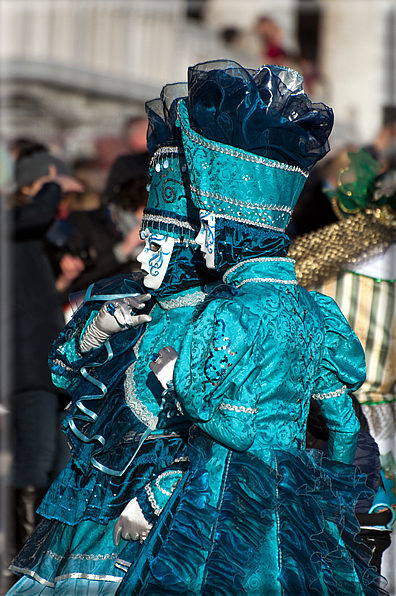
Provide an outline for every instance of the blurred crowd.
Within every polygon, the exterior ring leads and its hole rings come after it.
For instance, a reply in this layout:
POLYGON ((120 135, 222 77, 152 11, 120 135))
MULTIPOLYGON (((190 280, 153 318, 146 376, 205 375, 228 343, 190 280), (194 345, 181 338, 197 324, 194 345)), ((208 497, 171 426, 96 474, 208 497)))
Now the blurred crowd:
POLYGON ((20 549, 38 521, 35 511, 51 483, 68 462, 69 449, 61 429, 64 409, 69 400, 68 394, 53 386, 47 360, 52 343, 72 314, 71 303, 77 304, 79 295, 97 280, 117 274, 141 270, 136 260, 142 245, 139 232, 142 213, 147 201, 147 171, 149 160, 146 143, 147 121, 145 117, 134 117, 126 122, 124 143, 119 143, 112 162, 103 164, 99 159, 83 158, 67 163, 51 152, 48 146, 33 138, 16 138, 2 145, 2 188, 9 233, 10 275, 8 280, 10 301, 12 362, 11 383, 11 447, 13 462, 11 470, 13 527, 10 549, 14 554, 20 549), (7 173, 12 172, 12 181, 7 173))

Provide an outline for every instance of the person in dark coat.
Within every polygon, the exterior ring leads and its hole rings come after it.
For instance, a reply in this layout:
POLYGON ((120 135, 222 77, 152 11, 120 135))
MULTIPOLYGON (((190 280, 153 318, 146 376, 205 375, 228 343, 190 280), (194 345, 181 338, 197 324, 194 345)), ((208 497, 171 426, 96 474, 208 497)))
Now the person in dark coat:
POLYGON ((47 361, 52 343, 64 326, 64 320, 52 269, 43 244, 44 234, 53 220, 63 192, 80 189, 80 185, 70 176, 65 164, 47 153, 43 146, 34 145, 25 149, 17 159, 15 173, 17 190, 12 199, 10 214, 12 235, 11 250, 12 257, 11 268, 11 301, 13 313, 13 397, 12 402, 14 451, 12 480, 15 491, 16 517, 15 546, 19 548, 34 528, 36 521, 35 511, 42 497, 54 478, 67 462, 69 455, 65 438, 61 432, 60 415, 62 400, 58 390, 52 383, 47 361))

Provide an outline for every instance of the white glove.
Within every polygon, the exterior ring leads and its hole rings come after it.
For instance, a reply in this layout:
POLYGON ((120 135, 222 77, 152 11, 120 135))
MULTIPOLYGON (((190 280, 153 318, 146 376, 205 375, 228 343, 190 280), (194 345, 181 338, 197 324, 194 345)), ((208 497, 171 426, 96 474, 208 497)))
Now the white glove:
POLYGON ((178 354, 174 348, 170 346, 164 348, 159 351, 158 356, 154 361, 149 364, 150 368, 157 378, 161 384, 164 389, 168 389, 167 382, 173 380, 173 374, 178 354))
POLYGON ((125 540, 144 540, 148 535, 153 525, 148 523, 143 514, 139 504, 136 498, 135 498, 129 502, 118 519, 113 530, 113 541, 116 546, 119 544, 121 535, 125 540))
POLYGON ((130 309, 140 309, 144 308, 146 302, 151 298, 150 294, 145 294, 134 297, 128 297, 114 300, 104 303, 96 316, 86 329, 80 341, 80 347, 82 352, 86 352, 101 345, 113 334, 138 325, 151 321, 150 315, 134 315, 130 309))

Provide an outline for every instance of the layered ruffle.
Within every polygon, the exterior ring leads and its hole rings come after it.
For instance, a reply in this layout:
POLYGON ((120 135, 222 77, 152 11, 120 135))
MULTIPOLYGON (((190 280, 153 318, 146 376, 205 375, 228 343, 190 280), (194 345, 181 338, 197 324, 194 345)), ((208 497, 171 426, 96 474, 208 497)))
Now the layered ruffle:
POLYGON ((163 87, 161 91, 161 96, 146 103, 146 112, 149 122, 147 136, 147 141, 148 149, 151 155, 161 146, 172 145, 181 145, 180 129, 175 127, 175 122, 177 117, 176 108, 177 100, 187 96, 187 83, 180 82, 180 83, 169 84, 163 87))
POLYGON ((217 60, 196 65, 188 69, 189 107, 192 129, 208 139, 248 151, 267 158, 301 167, 308 170, 330 150, 328 140, 333 124, 333 111, 324 104, 312 104, 304 92, 302 86, 303 80, 300 74, 290 69, 274 65, 266 65, 255 71, 245 68, 233 61, 217 60))
MULTIPOLYGON (((75 525, 88 520, 106 525, 110 520, 118 517, 133 495, 153 479, 169 468, 175 459, 184 458, 186 454, 186 440, 181 437, 168 437, 158 438, 154 437, 145 441, 139 450, 138 454, 122 476, 113 476, 91 467, 87 475, 76 467, 74 457, 68 464, 51 486, 39 508, 39 513, 44 517, 75 525)), ((137 447, 132 445, 130 453, 137 447)))
POLYGON ((283 586, 286 595, 313 595, 343 596, 355 594, 372 596, 386 593, 375 584, 377 575, 374 567, 369 565, 372 554, 369 548, 364 545, 359 536, 360 527, 353 512, 358 498, 365 498, 373 494, 365 485, 365 475, 361 474, 357 468, 326 459, 320 451, 312 450, 295 454, 283 452, 276 452, 277 470, 282 479, 278 487, 279 540, 281 559, 279 579, 283 586))
POLYGON ((134 592, 128 578, 133 576, 133 567, 118 589, 117 596, 134 594, 155 596, 187 594, 193 596, 257 596, 264 593, 306 596, 318 595, 335 596, 359 595, 374 596, 387 594, 376 585, 377 572, 369 564, 371 552, 360 540, 358 523, 354 514, 354 507, 357 500, 371 493, 358 469, 325 459, 320 451, 275 452, 276 467, 271 468, 249 453, 228 452, 217 506, 212 506, 208 478, 211 455, 211 442, 195 435, 193 447, 188 448, 195 468, 187 482, 174 518, 169 520, 169 531, 158 553, 152 560, 139 591, 134 592), (194 448, 199 456, 194 462, 194 448))

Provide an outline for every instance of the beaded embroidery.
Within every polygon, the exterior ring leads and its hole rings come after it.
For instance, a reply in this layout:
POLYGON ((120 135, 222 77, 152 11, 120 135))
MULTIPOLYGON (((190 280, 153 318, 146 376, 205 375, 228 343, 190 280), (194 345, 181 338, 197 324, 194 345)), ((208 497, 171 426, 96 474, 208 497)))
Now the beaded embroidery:
POLYGON ((233 405, 226 403, 221 403, 219 407, 219 409, 229 410, 230 411, 243 412, 249 414, 255 414, 259 411, 258 410, 257 408, 248 408, 243 406, 239 406, 233 405))
POLYGON ((187 222, 183 222, 177 219, 163 216, 148 214, 144 214, 142 220, 142 228, 144 228, 144 222, 155 222, 173 225, 182 228, 184 228, 195 233, 199 232, 199 227, 191 224, 187 222))
POLYGON ((156 478, 155 483, 158 490, 167 496, 171 496, 174 489, 181 478, 178 478, 172 486, 170 491, 169 491, 165 489, 160 486, 160 480, 165 477, 167 477, 173 475, 177 475, 181 476, 181 471, 177 470, 169 470, 161 474, 156 478))
POLYGON ((155 515, 159 516, 161 512, 161 511, 157 504, 153 493, 150 485, 149 484, 144 487, 150 503, 153 509, 155 515))
POLYGON ((227 214, 221 214, 215 213, 216 218, 221 218, 230 220, 246 224, 252 227, 256 226, 261 228, 270 229, 274 231, 280 232, 284 232, 284 229, 279 227, 274 226, 267 224, 255 222, 254 223, 247 219, 241 217, 231 216, 227 214))
POLYGON ((291 208, 292 207, 267 204, 255 204, 250 201, 247 202, 222 195, 220 194, 202 190, 192 185, 190 185, 191 190, 196 194, 206 197, 215 199, 226 203, 251 209, 255 209, 259 210, 268 211, 268 210, 273 211, 283 212, 290 216, 293 211, 291 208))
POLYGON ((338 389, 338 390, 326 393, 316 394, 312 394, 312 398, 316 400, 321 400, 340 396, 341 395, 346 392, 347 388, 345 385, 338 389))
POLYGON ((164 146, 156 150, 151 159, 149 164, 149 168, 152 168, 159 160, 162 156, 172 154, 183 154, 185 150, 181 147, 173 146, 164 146))
POLYGON ((256 277, 258 278, 252 278, 244 280, 237 285, 236 287, 238 288, 245 284, 250 282, 255 283, 276 283, 290 285, 298 285, 298 281, 296 280, 286 280, 271 278, 262 278, 256 277))

